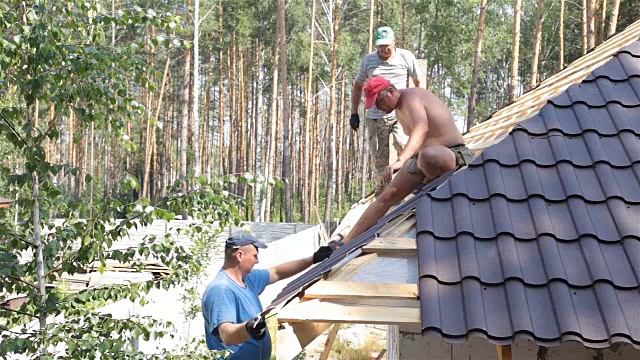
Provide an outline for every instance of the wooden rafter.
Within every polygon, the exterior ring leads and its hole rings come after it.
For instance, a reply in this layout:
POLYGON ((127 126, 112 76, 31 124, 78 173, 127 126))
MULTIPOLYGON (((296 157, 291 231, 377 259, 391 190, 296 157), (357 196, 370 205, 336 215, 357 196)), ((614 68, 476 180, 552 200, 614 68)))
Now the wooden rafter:
POLYGON ((498 355, 498 360, 512 360, 512 352, 511 345, 497 345, 496 347, 498 355))
POLYGON ((319 281, 306 290, 304 294, 304 298, 337 299, 341 298, 358 299, 417 299, 418 295, 418 288, 416 284, 375 283, 361 283, 334 281, 319 281))
POLYGON ((405 304, 409 306, 399 306, 394 304, 389 306, 381 305, 364 305, 357 303, 353 304, 339 303, 314 299, 283 308, 278 315, 279 321, 292 323, 295 322, 317 322, 340 323, 371 324, 401 325, 414 326, 420 326, 420 310, 418 301, 409 302, 405 300, 405 304))

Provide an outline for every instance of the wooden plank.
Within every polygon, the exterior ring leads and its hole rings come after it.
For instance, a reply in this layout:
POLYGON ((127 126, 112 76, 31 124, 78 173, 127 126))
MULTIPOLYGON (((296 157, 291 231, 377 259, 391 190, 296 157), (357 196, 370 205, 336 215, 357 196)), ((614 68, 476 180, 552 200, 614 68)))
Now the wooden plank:
POLYGON ((304 296, 305 299, 346 299, 347 302, 353 303, 358 302, 362 303, 365 300, 372 300, 367 303, 371 304, 375 300, 414 300, 418 298, 418 288, 417 284, 381 283, 360 283, 336 281, 323 281, 318 282, 305 291, 304 296))
POLYGON ((366 253, 372 253, 397 254, 411 254, 417 252, 416 239, 408 238, 377 238, 369 244, 364 246, 362 250, 366 253))
POLYGON ((341 324, 337 323, 333 325, 325 342, 325 347, 321 355, 320 360, 327 360, 330 354, 333 345, 337 336, 338 331, 340 328, 341 324))
POLYGON ((325 281, 323 280, 316 283, 306 290, 304 294, 304 298, 323 298, 332 299, 339 298, 362 299, 368 299, 372 298, 379 299, 417 299, 418 295, 418 286, 414 284, 380 283, 360 283, 337 281, 325 281))
POLYGON ((336 281, 346 281, 352 278, 358 272, 368 264, 377 258, 377 254, 370 254, 366 255, 360 256, 351 261, 334 273, 333 270, 328 279, 336 281))
POLYGON ((512 360, 512 356, 511 345, 496 345, 498 356, 498 360, 512 360))
POLYGON ((420 309, 417 299, 415 302, 417 306, 405 307, 379 306, 356 306, 339 304, 316 299, 302 302, 293 307, 286 307, 282 309, 278 315, 279 322, 322 322, 339 323, 372 324, 403 325, 414 326, 420 324, 420 309))

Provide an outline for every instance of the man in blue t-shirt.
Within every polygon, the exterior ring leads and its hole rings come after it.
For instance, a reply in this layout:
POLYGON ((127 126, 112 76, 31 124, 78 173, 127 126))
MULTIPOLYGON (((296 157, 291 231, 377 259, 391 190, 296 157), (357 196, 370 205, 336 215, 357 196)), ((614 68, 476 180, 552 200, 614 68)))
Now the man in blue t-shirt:
POLYGON ((237 232, 230 235, 225 245, 225 260, 222 268, 206 289, 202 301, 202 309, 205 321, 206 344, 210 350, 229 350, 233 353, 228 359, 239 360, 270 360, 272 345, 265 319, 258 316, 263 309, 258 297, 267 285, 294 275, 329 257, 333 250, 327 246, 320 247, 312 256, 284 263, 268 269, 252 269, 258 262, 258 248, 264 249, 268 246, 249 232, 237 232))

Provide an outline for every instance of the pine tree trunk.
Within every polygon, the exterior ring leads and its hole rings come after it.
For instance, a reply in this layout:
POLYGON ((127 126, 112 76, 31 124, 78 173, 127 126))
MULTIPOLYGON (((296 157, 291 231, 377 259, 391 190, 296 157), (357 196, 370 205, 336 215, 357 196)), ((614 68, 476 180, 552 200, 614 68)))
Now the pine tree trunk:
POLYGON ((603 0, 602 3, 602 9, 600 22, 599 37, 598 41, 601 43, 604 41, 605 37, 605 33, 606 17, 608 1, 607 0, 603 0))
POLYGON ((236 106, 236 45, 235 30, 232 36, 232 44, 231 49, 228 49, 229 52, 227 58, 229 85, 230 96, 229 97, 230 108, 229 115, 229 133, 230 137, 228 152, 228 166, 229 164, 228 173, 230 174, 234 174, 236 169, 236 162, 235 151, 237 131, 236 106))
POLYGON ((617 29, 617 24, 619 12, 620 2, 620 0, 614 0, 610 17, 609 29, 608 33, 608 37, 610 37, 616 33, 617 29))
MULTIPOLYGON (((274 55, 273 60, 274 65, 273 69, 271 102, 270 125, 269 147, 266 164, 265 175, 267 179, 274 174, 276 139, 276 134, 278 119, 277 107, 278 93, 278 75, 279 53, 279 48, 277 40, 273 50, 274 55)), ((264 221, 269 223, 270 219, 270 209, 272 204, 273 188, 266 188, 266 203, 264 221)), ((265 185, 269 182, 267 181, 265 185)))
POLYGON ((335 174, 334 170, 336 162, 336 155, 335 151, 336 135, 335 117, 336 101, 335 97, 336 89, 337 57, 339 33, 339 18, 340 0, 336 0, 333 12, 333 42, 331 76, 329 113, 328 120, 329 126, 332 130, 330 133, 331 138, 330 143, 331 148, 329 156, 329 163, 327 169, 326 201, 325 205, 324 220, 327 224, 331 219, 333 203, 333 194, 335 182, 335 174))
POLYGON ((337 149, 337 187, 337 195, 338 215, 340 215, 342 211, 343 194, 344 190, 343 177, 343 146, 344 142, 343 140, 344 136, 346 109, 345 102, 346 104, 346 72, 342 71, 340 103, 340 110, 338 114, 337 149))
POLYGON ((594 49, 595 45, 596 34, 595 31, 595 25, 597 15, 596 4, 596 0, 588 0, 588 7, 587 11, 588 17, 588 50, 594 49))
POLYGON ((192 113, 194 134, 194 144, 193 148, 194 154, 194 176, 198 177, 200 174, 200 159, 201 153, 199 152, 200 124, 199 108, 200 88, 200 79, 199 70, 200 66, 199 45, 199 27, 200 17, 199 12, 200 0, 194 0, 193 30, 194 34, 193 41, 193 82, 193 104, 192 113))
MULTIPOLYGON (((180 165, 181 177, 186 180, 187 172, 187 156, 188 138, 189 116, 189 97, 190 73, 191 51, 186 48, 184 56, 184 76, 182 90, 182 116, 180 128, 181 129, 180 138, 180 165)), ((182 220, 188 220, 188 215, 186 208, 182 210, 182 220)), ((186 181, 184 181, 183 190, 184 195, 188 192, 188 186, 186 181)))
POLYGON ((515 0, 514 7, 514 28, 513 32, 512 61, 510 93, 509 101, 513 101, 517 98, 518 88, 518 75, 519 57, 520 35, 521 11, 522 0, 515 0))
MULTIPOLYGON (((256 49, 255 68, 256 84, 255 117, 255 139, 254 137, 256 163, 255 170, 256 174, 262 175, 266 176, 263 158, 265 152, 265 147, 262 118, 263 114, 262 110, 263 102, 262 92, 263 72, 263 50, 257 38, 256 41, 256 49)), ((264 218, 264 204, 265 204, 263 183, 255 185, 254 208, 254 221, 262 221, 264 218)))
POLYGON ((219 119, 219 176, 225 173, 225 137, 225 95, 224 82, 225 76, 223 64, 224 63, 223 52, 223 48, 222 48, 224 41, 223 36, 224 32, 223 23, 223 11, 222 0, 218 0, 219 29, 219 43, 218 60, 219 82, 219 102, 220 100, 219 119))
POLYGON ((310 33, 310 50, 306 92, 305 110, 305 125, 304 134, 305 138, 304 161, 304 181, 302 198, 303 196, 303 208, 302 210, 304 223, 309 223, 310 217, 310 200, 309 175, 310 169, 309 162, 313 160, 309 156, 311 144, 310 143, 310 130, 312 110, 313 94, 312 90, 313 74, 313 64, 315 37, 315 22, 316 0, 312 0, 311 10, 310 33))
POLYGON ((406 0, 402 0, 401 4, 402 18, 401 39, 401 46, 402 48, 406 48, 406 33, 407 17, 406 0))
POLYGON ((285 222, 292 222, 291 199, 291 158, 290 139, 289 132, 291 128, 291 117, 290 98, 288 85, 287 54, 287 43, 285 19, 285 5, 284 0, 277 0, 277 26, 279 34, 280 67, 280 71, 282 78, 281 84, 282 98, 283 103, 282 107, 283 135, 283 155, 282 174, 284 182, 284 199, 285 222))
POLYGON ((531 89, 537 86, 539 76, 538 71, 539 58, 541 49, 542 29, 543 16, 544 4, 544 0, 538 0, 537 4, 536 21, 536 28, 534 38, 534 50, 532 60, 532 68, 530 84, 531 82, 531 89))
POLYGON ((476 100, 478 81, 480 67, 483 35, 485 23, 486 10, 487 0, 481 0, 479 17, 478 30, 476 38, 476 50, 474 58, 474 64, 473 68, 471 90, 470 94, 468 112, 467 116, 466 131, 469 131, 473 125, 473 121, 476 104, 476 100))
MULTIPOLYGON (((318 140, 318 124, 319 102, 316 98, 310 105, 312 109, 312 116, 310 119, 310 137, 313 145, 311 145, 310 170, 310 180, 309 203, 309 219, 313 219, 313 211, 317 204, 316 196, 317 192, 317 167, 319 143, 318 140)), ((318 93, 318 81, 315 81, 314 93, 318 93)))
POLYGON ((373 47, 374 25, 374 12, 376 5, 376 0, 370 0, 370 8, 369 29, 368 49, 368 53, 370 53, 373 51, 373 47))
POLYGON ((560 0, 560 14, 559 37, 559 45, 560 49, 559 58, 559 70, 564 69, 564 64, 565 60, 564 58, 565 54, 564 43, 564 33, 565 21, 564 23, 565 15, 565 0, 560 0))
POLYGON ((586 55, 588 48, 588 24, 587 26, 588 18, 587 9, 588 5, 587 4, 587 0, 582 0, 581 13, 581 26, 582 32, 581 37, 582 51, 582 55, 586 55))

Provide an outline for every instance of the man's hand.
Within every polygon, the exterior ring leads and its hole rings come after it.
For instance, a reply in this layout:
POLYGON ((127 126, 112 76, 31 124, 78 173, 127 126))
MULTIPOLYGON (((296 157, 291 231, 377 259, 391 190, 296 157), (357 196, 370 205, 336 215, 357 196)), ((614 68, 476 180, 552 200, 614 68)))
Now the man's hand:
POLYGON ((326 259, 329 258, 334 250, 332 247, 328 246, 321 246, 313 255, 313 263, 315 264, 321 262, 326 259))
POLYGON ((402 160, 403 159, 398 159, 396 162, 386 167, 382 176, 383 176, 382 181, 383 181, 385 185, 387 185, 391 182, 393 175, 394 174, 400 170, 401 170, 404 165, 406 161, 402 160))
POLYGON ((360 119, 358 114, 357 113, 355 114, 351 114, 350 120, 350 124, 351 128, 355 131, 359 128, 360 119))
POLYGON ((266 322, 264 318, 260 316, 259 316, 247 321, 245 325, 247 332, 251 338, 258 340, 262 340, 266 335, 266 322))

